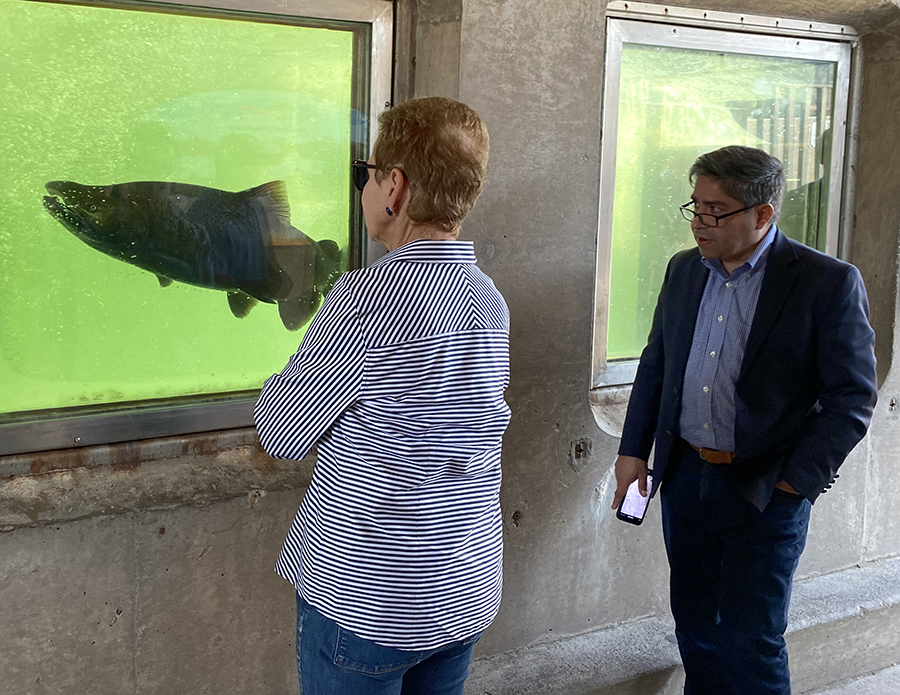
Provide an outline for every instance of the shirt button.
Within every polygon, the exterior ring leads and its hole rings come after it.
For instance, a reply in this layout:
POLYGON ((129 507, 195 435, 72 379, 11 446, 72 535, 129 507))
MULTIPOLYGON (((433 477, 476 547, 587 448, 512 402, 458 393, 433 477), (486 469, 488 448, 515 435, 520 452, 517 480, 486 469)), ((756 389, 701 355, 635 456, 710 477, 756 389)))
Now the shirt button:
POLYGON ((707 393, 709 391, 709 387, 707 386, 703 386, 702 389, 704 393, 707 393))
POLYGON ((708 423, 704 423, 703 426, 703 427, 705 430, 709 430, 710 427, 708 423))
POLYGON ((730 281, 725 283, 725 286, 729 288, 732 287, 732 281, 731 283, 730 281))
POLYGON ((710 354, 711 357, 715 357, 716 353, 715 351, 711 351, 710 354))
POLYGON ((722 322, 724 320, 724 316, 722 315, 721 315, 717 317, 717 321, 722 322))

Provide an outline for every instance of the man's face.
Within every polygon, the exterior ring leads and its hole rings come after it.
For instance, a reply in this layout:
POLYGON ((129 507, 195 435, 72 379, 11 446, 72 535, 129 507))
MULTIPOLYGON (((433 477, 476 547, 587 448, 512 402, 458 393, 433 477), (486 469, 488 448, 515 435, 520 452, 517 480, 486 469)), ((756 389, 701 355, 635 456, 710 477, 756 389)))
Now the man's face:
MULTIPOLYGON (((714 227, 705 226, 696 216, 691 223, 692 232, 701 254, 708 259, 718 258, 729 272, 743 263, 748 259, 767 232, 773 211, 770 205, 759 205, 740 213, 718 220, 718 225, 714 227)), ((726 194, 717 180, 704 176, 698 176, 695 182, 692 198, 695 213, 706 213, 717 216, 726 214, 747 207, 744 203, 726 194)))

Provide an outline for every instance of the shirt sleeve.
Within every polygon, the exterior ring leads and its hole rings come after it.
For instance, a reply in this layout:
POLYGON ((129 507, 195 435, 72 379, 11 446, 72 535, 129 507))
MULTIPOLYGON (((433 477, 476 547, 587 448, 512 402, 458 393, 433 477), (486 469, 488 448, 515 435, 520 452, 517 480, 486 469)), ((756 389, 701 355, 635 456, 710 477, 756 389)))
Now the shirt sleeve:
POLYGON ((304 458, 314 445, 346 408, 354 402, 361 389, 365 364, 365 346, 358 314, 345 275, 335 285, 311 324, 298 350, 280 373, 272 376, 264 384, 254 411, 255 422, 262 446, 272 457, 297 460, 304 458))

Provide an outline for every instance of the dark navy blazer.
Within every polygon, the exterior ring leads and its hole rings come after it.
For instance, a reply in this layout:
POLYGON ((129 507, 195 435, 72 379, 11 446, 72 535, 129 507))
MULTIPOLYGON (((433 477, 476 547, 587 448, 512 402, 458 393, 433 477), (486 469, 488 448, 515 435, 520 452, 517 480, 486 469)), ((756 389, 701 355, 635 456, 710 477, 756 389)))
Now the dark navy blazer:
MULTIPOLYGON (((769 253, 765 273, 735 390, 735 462, 721 469, 741 495, 762 509, 767 505, 777 480, 784 479, 812 502, 833 481, 840 465, 866 432, 877 397, 873 331, 868 322, 868 302, 862 278, 854 266, 799 244, 778 231, 769 253)), ((696 248, 678 253, 670 260, 658 301, 647 346, 642 353, 627 412, 619 453, 647 460, 655 440, 654 494, 662 481, 678 435, 682 385, 700 302, 709 272, 696 248)))

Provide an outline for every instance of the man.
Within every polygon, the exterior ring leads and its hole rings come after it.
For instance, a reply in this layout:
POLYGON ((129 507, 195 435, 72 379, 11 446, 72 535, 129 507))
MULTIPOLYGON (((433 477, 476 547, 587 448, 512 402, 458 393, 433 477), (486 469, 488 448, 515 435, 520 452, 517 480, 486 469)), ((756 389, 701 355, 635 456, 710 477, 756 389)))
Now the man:
POLYGON ((857 268, 788 239, 775 225, 784 192, 784 174, 780 161, 754 148, 731 146, 700 156, 689 171, 694 193, 681 212, 690 223, 698 248, 678 253, 670 260, 631 396, 616 464, 617 487, 612 506, 617 507, 634 480, 646 496, 647 460, 655 440, 653 495, 660 485, 664 537, 670 566, 670 600, 686 676, 685 695, 789 695, 790 682, 784 638, 792 577, 805 544, 811 502, 834 482, 840 465, 866 432, 876 399, 874 343, 863 282, 857 268))

